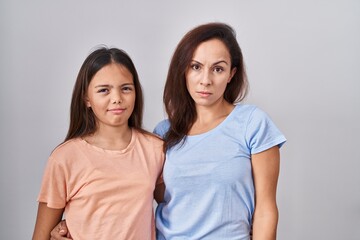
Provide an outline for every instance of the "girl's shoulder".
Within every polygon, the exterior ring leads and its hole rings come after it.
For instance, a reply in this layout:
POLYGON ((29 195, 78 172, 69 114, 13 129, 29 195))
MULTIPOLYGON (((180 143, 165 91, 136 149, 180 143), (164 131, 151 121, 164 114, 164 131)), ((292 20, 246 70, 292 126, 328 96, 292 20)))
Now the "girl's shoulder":
POLYGON ((66 141, 60 144, 56 147, 55 148, 52 152, 52 154, 58 154, 64 152, 72 151, 78 148, 82 140, 81 138, 75 138, 66 141))
POLYGON ((134 130, 135 135, 136 133, 136 138, 141 142, 145 142, 148 144, 155 145, 153 146, 158 146, 162 147, 164 142, 163 141, 159 136, 153 133, 145 131, 134 130))
POLYGON ((71 159, 76 157, 79 151, 79 149, 81 149, 83 144, 80 143, 83 141, 85 141, 80 138, 75 138, 66 141, 58 145, 51 153, 49 157, 51 159, 53 159, 53 161, 56 161, 61 159, 62 161, 65 159, 71 159))

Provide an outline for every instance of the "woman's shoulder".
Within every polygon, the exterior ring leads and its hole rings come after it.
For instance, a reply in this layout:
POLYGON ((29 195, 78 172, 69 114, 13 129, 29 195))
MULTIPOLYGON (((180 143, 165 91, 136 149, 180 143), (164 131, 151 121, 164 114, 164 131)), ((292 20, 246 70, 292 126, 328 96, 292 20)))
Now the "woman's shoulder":
POLYGON ((276 126, 267 112, 258 107, 259 106, 249 104, 245 105, 240 104, 242 105, 236 105, 236 109, 237 113, 233 115, 235 115, 236 122, 240 122, 244 124, 248 130, 252 129, 257 132, 260 127, 268 126, 266 127, 270 128, 276 128, 276 126))
POLYGON ((236 119, 238 120, 242 119, 243 120, 248 119, 252 116, 258 112, 263 112, 262 110, 255 105, 251 104, 236 104, 234 109, 231 115, 236 119))
POLYGON ((170 123, 168 119, 166 119, 161 121, 155 126, 153 133, 154 131, 154 133, 162 138, 163 138, 168 131, 170 127, 170 123))
POLYGON ((236 104, 234 110, 236 111, 234 112, 245 114, 243 113, 247 113, 251 114, 253 111, 258 110, 259 110, 258 106, 257 106, 253 104, 246 104, 238 103, 240 104, 236 104))
POLYGON ((228 122, 232 128, 236 127, 242 129, 246 131, 247 129, 252 128, 258 129, 261 125, 266 124, 271 121, 270 117, 267 114, 267 113, 257 106, 252 104, 237 104, 234 109, 233 111, 228 118, 229 118, 228 122))

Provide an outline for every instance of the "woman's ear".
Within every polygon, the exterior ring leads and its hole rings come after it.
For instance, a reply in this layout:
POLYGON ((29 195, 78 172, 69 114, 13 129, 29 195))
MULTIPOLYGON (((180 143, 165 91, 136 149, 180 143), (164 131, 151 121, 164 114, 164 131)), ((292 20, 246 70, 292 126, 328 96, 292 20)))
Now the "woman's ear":
POLYGON ((88 97, 86 95, 84 100, 87 107, 90 108, 91 106, 91 104, 88 97))
POLYGON ((235 74, 237 70, 237 68, 235 67, 233 68, 232 68, 230 76, 228 80, 228 84, 229 82, 230 84, 231 80, 235 74))

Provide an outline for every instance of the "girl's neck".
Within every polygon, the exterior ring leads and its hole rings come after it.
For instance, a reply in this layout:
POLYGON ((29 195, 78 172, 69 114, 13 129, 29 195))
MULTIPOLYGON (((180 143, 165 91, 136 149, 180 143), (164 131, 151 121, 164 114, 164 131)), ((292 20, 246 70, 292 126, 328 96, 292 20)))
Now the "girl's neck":
POLYGON ((88 136, 84 137, 84 140, 88 142, 90 144, 103 149, 110 150, 122 150, 126 148, 129 144, 131 140, 132 136, 132 129, 128 126, 121 128, 103 128, 99 127, 96 132, 88 136))

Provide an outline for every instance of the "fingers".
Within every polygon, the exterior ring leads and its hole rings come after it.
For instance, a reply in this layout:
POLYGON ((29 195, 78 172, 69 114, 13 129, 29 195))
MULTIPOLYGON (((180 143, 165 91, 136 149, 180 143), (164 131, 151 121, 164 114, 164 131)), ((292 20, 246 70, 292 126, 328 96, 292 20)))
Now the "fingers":
POLYGON ((72 238, 61 237, 60 235, 60 237, 56 237, 56 238, 51 237, 50 240, 72 240, 72 238))
POLYGON ((59 231, 58 231, 61 236, 66 236, 66 235, 68 232, 67 226, 65 220, 62 220, 59 225, 60 225, 59 227, 59 231))
POLYGON ((51 232, 51 236, 50 240, 71 240, 71 238, 66 238, 71 236, 70 235, 67 228, 66 223, 64 220, 57 224, 57 225, 51 232))

